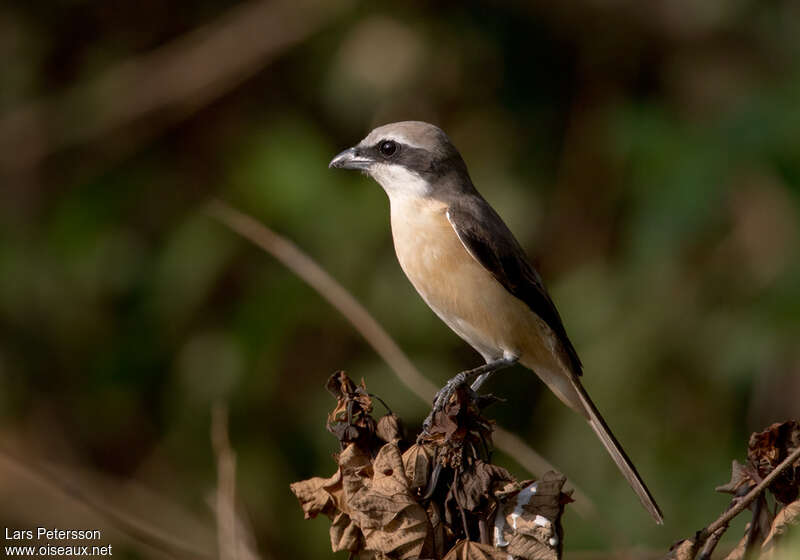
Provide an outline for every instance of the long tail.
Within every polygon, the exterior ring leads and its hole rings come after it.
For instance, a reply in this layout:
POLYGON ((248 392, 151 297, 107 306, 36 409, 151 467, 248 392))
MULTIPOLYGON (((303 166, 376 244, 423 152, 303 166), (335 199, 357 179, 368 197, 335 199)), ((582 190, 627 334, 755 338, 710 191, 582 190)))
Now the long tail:
POLYGON ((573 387, 578 395, 588 419, 589 424, 597 435, 621 472, 637 495, 644 507, 658 524, 663 524, 663 516, 661 511, 644 482, 631 461, 579 381, 574 376, 570 376, 573 387))

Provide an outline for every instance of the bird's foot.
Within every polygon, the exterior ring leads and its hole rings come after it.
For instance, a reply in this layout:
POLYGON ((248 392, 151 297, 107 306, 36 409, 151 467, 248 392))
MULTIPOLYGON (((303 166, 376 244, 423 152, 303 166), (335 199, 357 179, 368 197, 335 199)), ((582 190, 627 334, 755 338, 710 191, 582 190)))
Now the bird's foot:
POLYGON ((452 396, 460 386, 468 384, 475 380, 475 384, 469 389, 473 396, 477 396, 475 392, 486 379, 493 373, 501 369, 509 367, 518 361, 518 357, 510 355, 497 360, 492 361, 474 369, 462 371, 447 382, 443 388, 438 391, 433 401, 433 407, 430 413, 423 423, 423 430, 420 436, 429 435, 436 414, 444 409, 452 396))
POLYGON ((461 372, 449 380, 436 394, 433 401, 433 406, 430 413, 423 423, 423 433, 428 433, 433 423, 435 415, 443 410, 458 387, 467 384, 472 378, 469 376, 470 370, 461 372))

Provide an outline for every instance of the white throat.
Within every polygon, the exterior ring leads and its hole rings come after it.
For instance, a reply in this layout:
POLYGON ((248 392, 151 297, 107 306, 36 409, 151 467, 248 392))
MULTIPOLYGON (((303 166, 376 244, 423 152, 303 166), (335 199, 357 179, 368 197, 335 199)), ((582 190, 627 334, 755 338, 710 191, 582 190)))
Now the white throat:
POLYGON ((370 169, 369 173, 383 188, 391 200, 400 199, 410 197, 427 197, 431 192, 431 186, 423 177, 416 173, 409 171, 405 167, 395 164, 377 163, 370 169))

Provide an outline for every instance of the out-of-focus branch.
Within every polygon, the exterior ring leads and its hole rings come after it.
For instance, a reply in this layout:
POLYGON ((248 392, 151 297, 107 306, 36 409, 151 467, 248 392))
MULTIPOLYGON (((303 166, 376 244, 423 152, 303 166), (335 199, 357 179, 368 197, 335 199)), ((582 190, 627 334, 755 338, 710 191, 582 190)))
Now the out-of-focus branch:
POLYGON ((698 534, 697 540, 701 543, 720 528, 725 526, 735 517, 745 509, 787 468, 800 458, 800 446, 790 454, 777 466, 757 485, 743 497, 731 508, 724 513, 716 520, 698 534))
POLYGON ((197 559, 214 558, 209 552, 176 538, 170 534, 106 503, 93 497, 68 478, 60 475, 55 469, 33 465, 18 458, 4 450, 0 450, 0 460, 11 470, 28 479, 32 480, 54 494, 59 494, 97 513, 121 531, 135 540, 176 559, 197 559))
MULTIPOLYGON (((740 498, 735 498, 727 510, 715 521, 696 533, 693 538, 681 541, 676 548, 670 551, 664 560, 700 560, 710 558, 723 533, 734 518, 746 509, 757 499, 762 496, 764 492, 775 480, 784 471, 800 459, 800 447, 794 449, 791 453, 745 495, 740 498)), ((758 508, 755 508, 753 518, 749 529, 737 548, 741 547, 742 555, 746 556, 749 549, 754 545, 753 536, 758 520, 758 508)))
POLYGON ((217 468, 217 488, 213 498, 217 521, 218 558, 222 560, 260 560, 252 530, 241 511, 236 508, 236 455, 230 443, 228 424, 228 409, 227 404, 217 402, 211 407, 211 427, 210 432, 212 447, 215 455, 217 468))
POLYGON ((18 171, 33 168, 50 154, 62 149, 91 141, 115 129, 156 113, 169 123, 179 120, 228 92, 260 70, 270 60, 291 46, 307 38, 350 4, 351 0, 279 0, 274 2, 252 1, 237 6, 211 23, 192 31, 149 53, 126 60, 107 70, 95 79, 48 98, 29 102, 0 117, 0 167, 18 171))
POLYGON ((221 201, 215 200, 208 205, 208 213, 220 222, 261 248, 274 257, 312 287, 347 319, 392 369, 404 385, 427 403, 431 402, 437 390, 436 386, 421 374, 386 331, 354 297, 326 271, 292 242, 274 232, 255 219, 235 209, 221 201))
POLYGON ((217 520, 218 552, 219 560, 236 560, 240 557, 237 552, 238 542, 236 533, 235 486, 236 457, 230 445, 228 434, 228 417, 227 406, 217 402, 212 408, 211 437, 212 445, 216 458, 217 470, 216 513, 217 520))
MULTIPOLYGON (((391 337, 358 300, 353 296, 326 271, 292 242, 274 232, 255 219, 218 200, 214 200, 206 207, 209 215, 261 248, 278 260, 313 288, 346 318, 391 368, 403 384, 426 403, 430 403, 438 388, 419 371, 391 337)), ((538 474, 557 469, 518 437, 499 426, 495 426, 493 436, 497 448, 505 452, 530 472, 538 474)), ((573 486, 576 499, 575 508, 581 515, 592 515, 596 512, 590 499, 577 488, 573 486)))

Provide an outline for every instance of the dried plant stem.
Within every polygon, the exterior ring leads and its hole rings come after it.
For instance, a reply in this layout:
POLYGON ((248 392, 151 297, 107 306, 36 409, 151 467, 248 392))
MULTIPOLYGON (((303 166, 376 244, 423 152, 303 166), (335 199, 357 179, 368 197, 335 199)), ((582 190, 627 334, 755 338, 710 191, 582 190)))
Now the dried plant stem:
POLYGON ((210 215, 266 251, 306 282, 343 315, 367 341, 393 370, 401 381, 415 394, 429 403, 438 389, 427 379, 420 373, 388 334, 357 300, 320 266, 293 243, 269 229, 258 221, 220 201, 214 200, 207 206, 210 215))
POLYGON ((228 415, 227 406, 221 403, 216 403, 212 408, 211 437, 212 445, 216 457, 217 467, 216 513, 217 519, 218 551, 220 560, 237 560, 239 556, 237 550, 238 539, 236 534, 235 485, 236 456, 230 445, 228 434, 228 415))
POLYGON ((752 508, 752 518, 748 527, 747 528, 745 548, 745 557, 747 557, 756 544, 760 528, 759 518, 761 518, 762 508, 766 507, 766 500, 763 492, 755 501, 752 508))
POLYGON ((61 149, 95 140, 109 132, 143 118, 157 116, 163 124, 148 132, 153 135, 169 124, 184 118, 228 92, 256 73, 281 52, 305 39, 353 3, 346 0, 331 1, 309 0, 296 1, 280 0, 276 1, 253 1, 241 3, 213 21, 143 55, 131 57, 110 68, 95 79, 45 99, 33 101, 18 107, 0 117, 0 168, 26 169, 34 167, 50 154, 61 149), (84 115, 79 127, 75 125, 74 114, 84 115), (93 103, 91 111, 85 110, 86 99, 93 103))
MULTIPOLYGON (((313 288, 346 318, 389 366, 401 382, 413 393, 427 403, 431 402, 438 388, 419 371, 392 338, 357 299, 353 296, 324 269, 289 240, 281 236, 250 216, 215 198, 207 206, 208 214, 232 230, 261 248, 280 262, 313 288)), ((538 474, 557 469, 520 438, 496 424, 492 435, 496 447, 506 453, 531 473, 538 474)), ((590 499, 573 484, 575 501, 574 509, 583 516, 595 516, 596 510, 590 499)))
POLYGON ((798 447, 777 466, 756 486, 733 506, 707 527, 699 532, 696 538, 698 545, 703 543, 719 530, 728 525, 730 521, 745 509, 788 467, 800 458, 800 447, 798 447))
POLYGON ((481 544, 490 544, 488 532, 488 525, 486 519, 481 518, 479 521, 479 535, 481 544))
POLYGON ((183 559, 206 559, 214 557, 206 551, 198 548, 190 543, 179 540, 165 531, 127 513, 112 507, 92 497, 75 483, 50 468, 35 466, 15 457, 4 450, 0 450, 0 461, 21 475, 36 482, 55 494, 60 494, 77 503, 97 513, 118 529, 136 541, 159 551, 172 558, 183 559))
POLYGON ((722 536, 727 529, 727 526, 722 526, 711 534, 705 543, 702 550, 696 560, 710 560, 712 554, 722 536))
POLYGON ((454 478, 449 492, 456 504, 460 513, 464 534, 464 539, 471 540, 465 511, 458 498, 455 494, 455 489, 457 484, 460 484, 460 469, 456 469, 454 473, 454 478))

